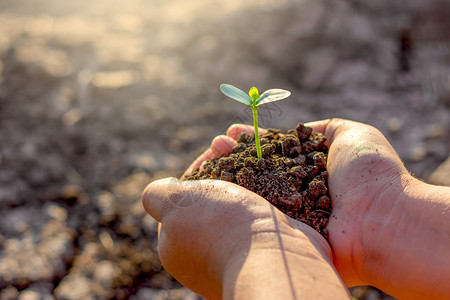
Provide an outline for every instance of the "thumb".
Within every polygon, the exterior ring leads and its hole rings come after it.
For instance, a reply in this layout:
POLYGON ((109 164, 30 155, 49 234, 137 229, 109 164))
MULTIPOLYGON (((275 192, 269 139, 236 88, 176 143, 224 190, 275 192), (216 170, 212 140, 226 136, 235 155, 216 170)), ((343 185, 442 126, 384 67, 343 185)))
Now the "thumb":
POLYGON ((344 132, 350 128, 355 126, 359 124, 359 123, 352 121, 343 119, 335 118, 323 120, 313 122, 305 123, 304 125, 312 128, 314 132, 318 132, 323 134, 326 138, 325 146, 329 147, 336 137, 344 132))
POLYGON ((171 213, 178 208, 183 207, 189 207, 195 204, 198 200, 197 189, 200 183, 199 181, 181 181, 175 178, 171 177, 151 182, 145 189, 142 196, 142 202, 145 209, 149 214, 159 222, 161 222, 163 218, 171 213))

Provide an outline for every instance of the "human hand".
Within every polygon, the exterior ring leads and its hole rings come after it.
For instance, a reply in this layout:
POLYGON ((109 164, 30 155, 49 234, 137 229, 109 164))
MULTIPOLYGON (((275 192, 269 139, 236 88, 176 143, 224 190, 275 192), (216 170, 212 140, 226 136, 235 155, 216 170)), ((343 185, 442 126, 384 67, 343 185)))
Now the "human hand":
MULTIPOLYGON (((170 178, 151 183, 146 189, 143 196, 144 207, 155 219, 161 222, 158 249, 163 266, 181 283, 209 299, 228 298, 259 299, 263 296, 267 298, 282 299, 297 298, 297 293, 312 299, 323 298, 348 299, 348 292, 331 264, 331 251, 328 244, 322 236, 310 227, 283 214, 262 197, 246 189, 234 184, 222 181, 207 180, 195 181, 180 181, 170 178)), ((236 143, 235 139, 241 130, 232 129, 228 131, 229 136, 220 136, 214 139, 211 145, 186 171, 185 176, 202 165, 207 159, 227 154, 236 143)))
MULTIPOLYGON (((329 148, 327 167, 329 192, 334 208, 327 227, 333 252, 333 262, 340 275, 348 286, 368 284, 376 286, 397 297, 418 298, 431 297, 437 299, 448 294, 448 286, 444 283, 450 272, 449 254, 450 238, 446 238, 450 232, 449 220, 444 211, 450 211, 449 189, 444 187, 434 187, 419 181, 411 176, 390 144, 376 128, 362 123, 339 119, 332 119, 305 124, 328 137, 326 144, 329 148)), ((243 131, 251 134, 251 128, 244 125, 234 125, 228 130, 227 137, 219 137, 215 139, 215 148, 227 141, 228 147, 233 146, 232 139, 236 137, 243 131)))
MULTIPOLYGON (((370 216, 371 208, 381 201, 380 197, 389 191, 389 196, 394 198, 403 190, 401 185, 402 177, 409 178, 409 174, 404 167, 397 154, 384 137, 377 129, 368 125, 352 121, 337 119, 332 119, 304 124, 323 134, 327 137, 326 145, 329 149, 327 165, 329 193, 333 203, 333 211, 328 224, 329 239, 333 249, 333 262, 344 281, 348 286, 367 284, 370 280, 365 271, 369 269, 365 265, 367 256, 366 241, 376 239, 377 231, 367 230, 367 220, 370 216)), ((242 132, 251 133, 251 127, 239 124, 230 127, 227 133, 227 137, 220 136, 213 140, 212 147, 217 152, 225 152, 234 146, 233 142, 242 132)), ((390 209, 391 203, 384 203, 386 211, 390 209)))
POLYGON ((173 178, 169 178, 152 182, 144 191, 143 202, 146 211, 162 224, 159 234, 158 251, 162 263, 166 270, 184 285, 208 299, 232 298, 253 299, 269 298, 278 299, 295 299, 298 292, 310 299, 325 298, 348 298, 347 291, 330 263, 331 251, 325 239, 312 228, 286 216, 257 194, 237 185, 223 181, 206 180, 196 181, 179 181, 173 178))
POLYGON ((373 251, 375 243, 380 243, 379 237, 380 231, 396 229, 388 227, 393 224, 384 221, 391 212, 397 198, 404 192, 405 186, 412 182, 412 177, 406 169, 395 151, 380 131, 373 127, 362 123, 339 119, 330 119, 306 124, 315 131, 323 133, 327 139, 326 144, 329 148, 327 167, 329 191, 333 206, 333 211, 327 227, 333 251, 334 264, 345 283, 349 286, 368 284, 376 285, 385 280, 382 273, 386 263, 382 257, 386 254, 378 253, 379 257, 373 251))

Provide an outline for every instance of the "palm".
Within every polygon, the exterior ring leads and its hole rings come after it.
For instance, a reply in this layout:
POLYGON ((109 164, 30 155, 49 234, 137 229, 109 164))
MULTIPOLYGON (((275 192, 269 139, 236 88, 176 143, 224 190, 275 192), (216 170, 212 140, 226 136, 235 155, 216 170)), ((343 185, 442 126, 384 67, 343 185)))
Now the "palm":
POLYGON ((368 236, 377 234, 377 230, 373 228, 366 228, 364 221, 369 218, 372 210, 378 203, 384 191, 397 183, 399 177, 406 171, 395 152, 379 131, 372 127, 358 123, 350 122, 346 127, 338 128, 330 134, 325 132, 331 140, 327 167, 329 174, 328 183, 333 206, 333 212, 327 228, 330 234, 330 240, 333 250, 334 263, 340 274, 347 285, 353 285, 362 284, 365 279, 360 272, 363 268, 365 254, 364 241, 368 236))
MULTIPOLYGON (((380 196, 388 188, 392 191, 395 185, 399 185, 399 177, 407 172, 395 151, 381 133, 373 127, 360 123, 337 119, 308 123, 316 131, 325 134, 329 148, 327 168, 329 175, 328 180, 329 190, 333 205, 333 212, 327 227, 330 234, 330 242, 332 246, 334 264, 347 285, 363 284, 365 280, 362 270, 365 256, 364 242, 371 235, 377 234, 377 229, 364 227, 364 220, 369 217, 375 207, 383 207, 389 212, 389 205, 381 203, 380 196)), ((225 154, 229 152, 234 141, 230 138, 236 139, 241 132, 251 133, 251 127, 243 125, 234 125, 228 130, 227 137, 222 136, 215 139, 212 144, 212 148, 215 155, 225 154)))
POLYGON ((312 242, 320 253, 328 259, 332 254, 324 239, 310 227, 297 221, 290 219, 279 211, 258 195, 237 185, 223 181, 215 181, 207 180, 187 182, 178 181, 172 178, 155 181, 147 187, 143 197, 146 210, 157 220, 162 222, 158 244, 158 251, 164 267, 176 278, 185 285, 209 299, 218 299, 221 295, 224 267, 233 259, 233 255, 240 257, 244 252, 247 256, 254 244, 259 244, 256 248, 260 251, 266 249, 271 252, 275 249, 282 249, 289 252, 302 255, 302 249, 312 242), (162 201, 158 199, 167 199, 170 201, 162 201))
MULTIPOLYGON (((398 179, 407 172, 395 151, 381 133, 373 127, 360 123, 338 119, 333 119, 305 124, 326 136, 329 149, 327 168, 329 174, 328 181, 330 195, 333 206, 333 212, 327 227, 333 252, 333 262, 345 283, 349 286, 365 284, 367 280, 362 273, 366 252, 364 248, 367 239, 377 234, 378 228, 366 228, 364 220, 369 218, 374 209, 384 209, 388 215, 390 204, 380 197, 388 188, 394 196, 396 187, 400 193, 401 187, 398 179)), ((237 124, 229 128, 226 136, 219 136, 214 139, 210 148, 193 163, 186 173, 200 166, 203 161, 209 158, 228 154, 236 143, 238 136, 243 132, 251 134, 253 129, 249 126, 237 124)), ((260 133, 265 132, 261 128, 260 133)), ((381 219, 379 225, 383 225, 381 219)))

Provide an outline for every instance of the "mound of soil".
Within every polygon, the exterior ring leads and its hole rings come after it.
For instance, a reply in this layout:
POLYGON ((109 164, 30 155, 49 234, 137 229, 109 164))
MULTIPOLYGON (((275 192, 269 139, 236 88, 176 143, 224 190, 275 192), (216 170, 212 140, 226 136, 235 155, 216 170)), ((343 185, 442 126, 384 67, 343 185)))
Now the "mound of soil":
POLYGON ((326 166, 328 150, 324 143, 326 139, 321 133, 312 132, 312 128, 299 123, 295 130, 290 130, 284 134, 278 129, 268 129, 267 133, 261 136, 262 158, 258 160, 254 136, 242 133, 237 144, 228 156, 208 160, 202 170, 197 169, 184 180, 216 179, 232 182, 244 187, 258 194, 263 197, 287 215, 311 226, 328 240, 328 234, 325 228, 327 224, 332 208, 327 186, 327 175, 326 166))

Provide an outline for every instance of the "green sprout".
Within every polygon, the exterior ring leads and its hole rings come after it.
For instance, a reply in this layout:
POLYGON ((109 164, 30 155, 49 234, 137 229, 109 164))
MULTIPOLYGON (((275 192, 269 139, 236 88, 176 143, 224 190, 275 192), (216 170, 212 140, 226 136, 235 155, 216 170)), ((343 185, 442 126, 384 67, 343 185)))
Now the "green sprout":
POLYGON ((291 94, 289 91, 281 89, 270 89, 264 92, 260 96, 256 87, 252 87, 249 92, 248 95, 243 91, 229 84, 221 84, 220 89, 225 95, 248 106, 252 109, 253 115, 254 126, 255 136, 255 141, 257 152, 258 158, 262 158, 262 155, 259 137, 257 109, 260 105, 284 99, 290 96, 291 94))

